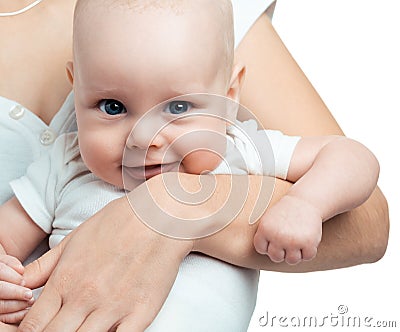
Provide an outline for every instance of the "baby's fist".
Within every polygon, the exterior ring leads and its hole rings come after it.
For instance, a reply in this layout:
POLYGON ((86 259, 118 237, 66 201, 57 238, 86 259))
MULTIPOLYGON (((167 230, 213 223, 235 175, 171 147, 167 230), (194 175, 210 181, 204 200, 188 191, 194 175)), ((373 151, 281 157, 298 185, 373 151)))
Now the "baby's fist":
POLYGON ((254 245, 257 252, 261 254, 267 254, 273 262, 280 262, 284 261, 289 264, 296 264, 303 260, 310 260, 315 257, 322 234, 322 220, 321 216, 316 208, 310 204, 296 197, 286 195, 273 206, 262 216, 256 233, 254 239, 254 245))

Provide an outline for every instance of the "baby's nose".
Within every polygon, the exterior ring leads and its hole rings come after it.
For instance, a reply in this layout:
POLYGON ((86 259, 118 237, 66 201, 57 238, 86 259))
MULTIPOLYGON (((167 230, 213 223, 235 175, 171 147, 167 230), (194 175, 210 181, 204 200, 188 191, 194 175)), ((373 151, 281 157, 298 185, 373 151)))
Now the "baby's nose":
POLYGON ((144 116, 136 122, 132 130, 131 131, 126 144, 128 149, 136 149, 147 150, 151 147, 160 147, 163 143, 162 136, 161 134, 164 126, 164 122, 159 117, 149 114, 144 116))

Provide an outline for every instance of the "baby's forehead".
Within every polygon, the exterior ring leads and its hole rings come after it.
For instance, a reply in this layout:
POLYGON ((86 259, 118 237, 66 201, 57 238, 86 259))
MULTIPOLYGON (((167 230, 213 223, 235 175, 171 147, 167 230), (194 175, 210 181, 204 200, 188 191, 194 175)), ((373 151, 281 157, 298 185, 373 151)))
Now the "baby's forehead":
POLYGON ((131 10, 138 13, 154 10, 171 10, 177 13, 181 13, 188 9, 201 8, 213 11, 214 10, 218 10, 225 14, 229 15, 229 13, 232 9, 231 0, 77 0, 75 11, 76 13, 90 6, 91 10, 95 10, 97 8, 105 8, 110 9, 121 8, 125 10, 131 10))
MULTIPOLYGON (((125 30, 119 31, 128 34, 130 29, 143 29, 144 33, 151 24, 157 24, 160 19, 168 23, 167 17, 173 25, 177 25, 183 22, 182 17, 187 17, 187 21, 183 28, 185 28, 187 34, 193 34, 195 38, 208 39, 210 35, 196 35, 196 27, 206 26, 209 34, 222 36, 222 40, 226 43, 233 43, 232 39, 233 35, 232 8, 229 0, 78 0, 75 12, 74 33, 81 33, 90 30, 96 30, 101 25, 107 25, 108 29, 113 29, 113 25, 118 26, 118 18, 128 19, 129 24, 125 30), (150 18, 148 22, 137 18, 141 16, 146 16, 150 18)), ((160 27, 167 36, 169 31, 174 31, 170 23, 160 27)), ((172 39, 174 37, 172 33, 168 37, 172 39)))
MULTIPOLYGON (((74 56, 75 60, 86 54, 91 58, 100 56, 92 49, 107 50, 115 49, 120 57, 122 52, 138 61, 155 50, 160 50, 166 57, 176 55, 184 62, 191 58, 193 65, 203 65, 208 64, 211 69, 211 64, 228 65, 232 62, 233 46, 233 22, 229 19, 231 15, 230 0, 78 0, 75 16, 74 33, 74 56), (203 61, 198 57, 204 57, 203 61), (224 10, 228 11, 226 16, 224 10)), ((164 63, 169 63, 166 58, 164 63)), ((150 59, 156 59, 153 55, 150 59)))
POLYGON ((223 24, 225 18, 213 4, 221 0, 163 0, 164 2, 157 0, 136 1, 130 0, 79 0, 88 6, 77 6, 75 20, 74 31, 83 32, 90 30, 92 32, 98 30, 102 26, 106 26, 110 31, 117 30, 119 34, 124 34, 128 35, 133 31, 142 30, 144 36, 153 29, 153 26, 159 26, 159 35, 163 35, 172 40, 180 34, 174 34, 178 26, 187 35, 194 37, 193 42, 201 40, 211 39, 215 36, 225 35, 228 25, 223 24), (199 30, 204 31, 206 26, 208 34, 198 34, 199 30), (98 5, 97 1, 107 3, 104 6, 98 5), (120 24, 124 24, 124 29, 120 29, 120 24), (129 3, 136 4, 130 7, 129 3))
MULTIPOLYGON (((199 15, 204 12, 208 13, 208 19, 216 21, 226 29, 233 29, 232 6, 230 0, 77 0, 75 11, 75 22, 77 17, 95 15, 99 12, 114 12, 118 10, 121 12, 129 12, 135 14, 143 14, 151 12, 156 12, 161 15, 165 14, 186 15, 198 13, 199 15)), ((202 18, 207 20, 207 16, 202 15, 202 18)), ((108 19, 105 15, 104 20, 108 19)))

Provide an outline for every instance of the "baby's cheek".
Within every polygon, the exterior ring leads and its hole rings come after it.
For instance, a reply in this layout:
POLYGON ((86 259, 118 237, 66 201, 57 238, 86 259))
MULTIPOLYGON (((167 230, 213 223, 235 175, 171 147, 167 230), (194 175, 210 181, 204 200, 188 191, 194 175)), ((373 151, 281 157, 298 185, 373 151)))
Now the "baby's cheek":
POLYGON ((104 165, 108 163, 110 147, 107 146, 106 142, 95 135, 85 134, 87 135, 79 135, 79 143, 81 155, 87 167, 94 173, 96 173, 104 167, 104 165))
MULTIPOLYGON (((210 123, 209 118, 205 124, 199 120, 195 128, 191 128, 187 127, 185 132, 174 141, 169 148, 172 151, 177 155, 181 156, 181 161, 185 170, 185 172, 193 174, 200 174, 204 172, 208 172, 213 170, 218 166, 225 156, 227 143, 226 138, 226 128, 217 128, 214 122, 210 123)), ((221 124, 219 120, 217 124, 221 124)))
POLYGON ((84 147, 80 149, 82 158, 85 164, 91 172, 96 174, 98 173, 98 169, 101 164, 101 162, 96 157, 97 153, 95 153, 94 149, 92 149, 84 147))
POLYGON ((205 172, 209 172, 214 170, 221 162, 223 158, 221 155, 213 151, 207 151, 201 150, 203 151, 196 151, 191 153, 186 156, 182 162, 185 173, 196 174, 201 174, 205 172))

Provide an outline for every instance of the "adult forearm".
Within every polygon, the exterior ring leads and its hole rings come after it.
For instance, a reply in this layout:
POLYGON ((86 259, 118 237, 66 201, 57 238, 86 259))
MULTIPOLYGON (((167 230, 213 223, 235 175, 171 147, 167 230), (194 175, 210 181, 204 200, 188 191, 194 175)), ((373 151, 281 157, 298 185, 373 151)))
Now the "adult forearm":
MULTIPOLYGON (((248 184, 247 195, 242 208, 229 225, 213 235, 195 239, 192 251, 197 251, 233 264, 245 267, 267 270, 294 272, 325 270, 351 266, 359 264, 375 262, 383 256, 387 245, 389 224, 387 202, 378 187, 364 204, 353 210, 338 216, 324 223, 322 241, 318 249, 317 257, 308 262, 303 262, 295 266, 273 263, 266 256, 258 254, 254 249, 253 240, 258 224, 251 222, 255 206, 258 211, 257 215, 261 215, 270 191, 269 185, 274 182, 268 182, 265 177, 257 176, 247 176, 248 184)), ((148 189, 151 194, 151 200, 143 194, 137 195, 137 205, 144 204, 144 210, 151 211, 151 215, 155 215, 155 210, 159 210, 175 218, 186 220, 193 220, 207 216, 212 219, 221 218, 221 214, 217 213, 226 202, 229 195, 238 195, 232 188, 232 177, 228 175, 216 175, 215 189, 212 195, 201 204, 184 204, 171 194, 175 189, 165 187, 165 178, 158 176, 148 180, 148 189)), ((180 183, 170 182, 181 186, 188 191, 195 192, 201 189, 201 184, 198 176, 180 173, 180 183)), ((291 187, 290 183, 280 180, 276 180, 270 206, 280 199, 291 187)), ((163 175, 168 177, 174 175, 169 173, 163 175)))
MULTIPOLYGON (((194 248, 206 254, 240 266, 265 270, 288 272, 306 272, 341 268, 366 263, 371 263, 380 259, 384 254, 387 246, 389 225, 388 210, 386 201, 378 187, 371 196, 363 205, 349 212, 339 215, 324 223, 322 240, 316 257, 312 261, 304 262, 294 266, 283 263, 272 263, 267 256, 261 255, 256 252, 253 245, 253 238, 258 224, 248 225, 245 211, 225 229, 213 236, 196 241, 194 248)), ((277 181, 271 204, 283 196, 290 187, 289 182, 277 181)), ((254 203, 254 197, 249 195, 248 208, 254 203)))

